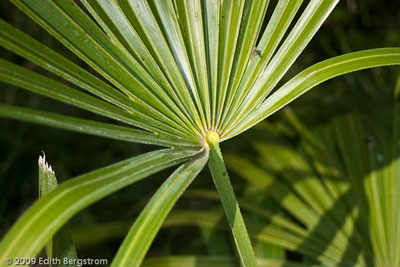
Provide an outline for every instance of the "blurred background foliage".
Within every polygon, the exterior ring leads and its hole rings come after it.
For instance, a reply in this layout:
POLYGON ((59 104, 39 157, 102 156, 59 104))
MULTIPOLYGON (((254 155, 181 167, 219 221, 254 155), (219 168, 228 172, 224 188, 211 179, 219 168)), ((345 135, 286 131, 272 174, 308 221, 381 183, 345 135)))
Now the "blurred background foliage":
MULTIPOLYGON (((244 201, 243 208, 253 236, 272 225, 270 214, 277 214, 306 230, 307 225, 269 191, 264 189, 269 186, 265 179, 257 180, 260 173, 269 179, 283 181, 287 172, 276 166, 282 166, 295 156, 284 155, 288 150, 304 158, 305 164, 320 158, 303 147, 312 133, 338 126, 346 131, 346 124, 340 121, 356 120, 367 128, 374 128, 376 132, 363 135, 363 144, 367 149, 377 143, 385 141, 385 133, 393 134, 393 111, 400 98, 400 70, 397 66, 357 72, 324 83, 291 104, 289 108, 274 115, 258 126, 235 139, 224 142, 221 148, 231 155, 240 155, 240 157, 228 156, 227 161, 232 173, 232 180, 236 193, 244 201), (265 142, 269 148, 259 149, 265 142)), ((38 157, 44 151, 60 182, 89 171, 153 149, 153 147, 117 141, 59 130, 17 121, 1 119, 0 127, 0 239, 16 220, 38 197, 38 157)), ((332 13, 288 74, 286 80, 299 71, 319 61, 344 53, 365 49, 380 47, 400 46, 400 2, 396 0, 342 0, 332 13)), ((176 206, 152 245, 147 257, 174 255, 234 255, 234 248, 229 232, 222 231, 226 226, 210 175, 205 171, 195 181, 176 206)), ((162 182, 173 170, 169 170, 144 180, 122 190, 98 202, 72 219, 70 223, 80 258, 105 258, 112 259, 129 227, 145 204, 162 182)), ((6 84, 1 84, 0 97, 2 102, 57 112, 78 117, 99 118, 82 110, 53 101, 6 84)), ((88 67, 42 29, 7 1, 0 1, 0 17, 16 27, 82 66, 88 67)), ((288 258, 312 263, 313 261, 295 252, 280 248, 258 238, 256 243, 256 253, 260 257, 288 258)), ((0 48, 2 57, 37 72, 51 74, 20 57, 0 48)), ((346 154, 342 151, 335 151, 339 162, 345 162, 346 154)), ((320 178, 324 176, 311 164, 314 175, 320 178)), ((291 172, 292 179, 302 179, 301 174, 291 172)), ((393 158, 384 158, 382 164, 389 164, 393 158)), ((277 1, 271 0, 269 15, 277 1)), ((330 141, 334 147, 339 140, 332 137, 330 141)), ((345 179, 348 172, 335 173, 345 179)), ((61 79, 53 75, 52 79, 61 79)))

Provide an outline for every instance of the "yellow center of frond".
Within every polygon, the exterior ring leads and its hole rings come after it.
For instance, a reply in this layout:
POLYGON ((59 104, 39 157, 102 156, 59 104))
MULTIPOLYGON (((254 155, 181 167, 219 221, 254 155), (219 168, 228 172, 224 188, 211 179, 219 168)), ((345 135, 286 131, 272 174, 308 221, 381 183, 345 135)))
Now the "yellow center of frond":
POLYGON ((211 131, 209 130, 206 134, 206 140, 209 146, 211 146, 213 144, 218 143, 220 139, 219 134, 213 131, 211 131))

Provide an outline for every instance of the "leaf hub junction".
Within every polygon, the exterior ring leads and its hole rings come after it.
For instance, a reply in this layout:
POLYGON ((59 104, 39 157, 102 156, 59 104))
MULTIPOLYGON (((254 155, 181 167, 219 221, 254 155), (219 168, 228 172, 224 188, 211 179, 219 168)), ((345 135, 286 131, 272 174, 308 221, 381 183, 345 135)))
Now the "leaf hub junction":
POLYGON ((205 137, 205 145, 209 145, 207 146, 211 147, 216 144, 219 143, 220 139, 220 137, 218 133, 214 131, 208 130, 205 137))

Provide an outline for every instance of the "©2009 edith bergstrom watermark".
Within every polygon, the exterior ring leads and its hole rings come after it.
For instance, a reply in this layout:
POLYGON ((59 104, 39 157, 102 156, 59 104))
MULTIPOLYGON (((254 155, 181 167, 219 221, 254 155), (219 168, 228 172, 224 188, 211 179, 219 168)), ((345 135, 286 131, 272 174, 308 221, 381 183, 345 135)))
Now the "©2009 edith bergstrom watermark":
POLYGON ((20 266, 27 265, 35 265, 33 264, 46 265, 48 266, 53 265, 61 265, 61 264, 65 265, 86 266, 95 265, 97 266, 108 265, 108 259, 97 259, 89 258, 81 259, 59 258, 56 257, 52 258, 38 257, 40 258, 7 258, 5 262, 9 265, 15 264, 13 265, 22 265, 20 266))

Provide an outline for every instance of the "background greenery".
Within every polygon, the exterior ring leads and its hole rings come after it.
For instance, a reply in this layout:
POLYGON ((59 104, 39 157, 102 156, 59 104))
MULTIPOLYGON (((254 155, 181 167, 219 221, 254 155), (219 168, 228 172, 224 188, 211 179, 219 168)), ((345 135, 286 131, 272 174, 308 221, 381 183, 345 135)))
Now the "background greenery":
MULTIPOLYGON (((14 121, 1 119, 0 127, 0 239, 19 216, 38 197, 37 160, 42 151, 44 151, 60 182, 77 175, 153 149, 149 146, 139 145, 90 136, 14 121)), ((400 46, 400 2, 396 0, 390 1, 367 0, 363 1, 349 0, 340 2, 308 46, 286 77, 324 59, 344 53, 378 47, 400 46)), ((348 75, 324 83, 291 104, 291 109, 308 128, 315 129, 338 117, 355 112, 362 114, 366 123, 375 121, 386 120, 387 116, 379 112, 394 105, 395 91, 400 91, 400 76, 398 67, 379 68, 348 75), (378 112, 378 116, 369 116, 373 111, 378 112)), ((130 226, 145 204, 155 191, 173 170, 156 175, 109 196, 86 209, 73 218, 70 223, 80 258, 91 257, 112 259, 130 226)), ((212 230, 183 223, 180 227, 167 227, 158 234, 149 252, 148 256, 160 256, 172 254, 183 255, 232 254, 233 248, 229 232, 216 234, 212 230)), ((1 102, 61 112, 68 115, 91 118, 95 115, 53 101, 3 83, 0 95, 1 102)), ((7 1, 0 1, 0 17, 46 45, 66 56, 82 66, 85 66, 64 47, 7 1)), ((210 211, 221 212, 220 204, 210 198, 198 197, 200 190, 215 191, 210 175, 205 171, 190 187, 184 198, 179 200, 174 210, 203 210, 212 215, 210 211)), ((293 148, 298 147, 301 133, 294 128, 283 111, 274 115, 269 119, 268 130, 276 132, 285 143, 293 148)), ((224 151, 239 152, 251 160, 254 152, 246 140, 253 140, 259 129, 252 129, 238 138, 222 143, 224 151)), ((244 196, 251 194, 254 199, 264 198, 263 192, 248 192, 248 182, 233 174, 232 179, 236 194, 244 196)), ((30 69, 36 68, 33 64, 1 48, 2 57, 30 69)), ((278 258, 286 253, 289 259, 299 259, 298 255, 272 247, 260 250, 278 258)), ((279 209, 273 202, 267 201, 261 205, 270 210, 279 209)), ((273 139, 268 141, 282 144, 282 140, 273 139)), ((35 72, 46 73, 43 69, 37 68, 35 72)), ((172 225, 176 224, 172 219, 166 222, 172 225)), ((221 224, 226 224, 225 220, 221 219, 221 224)))

